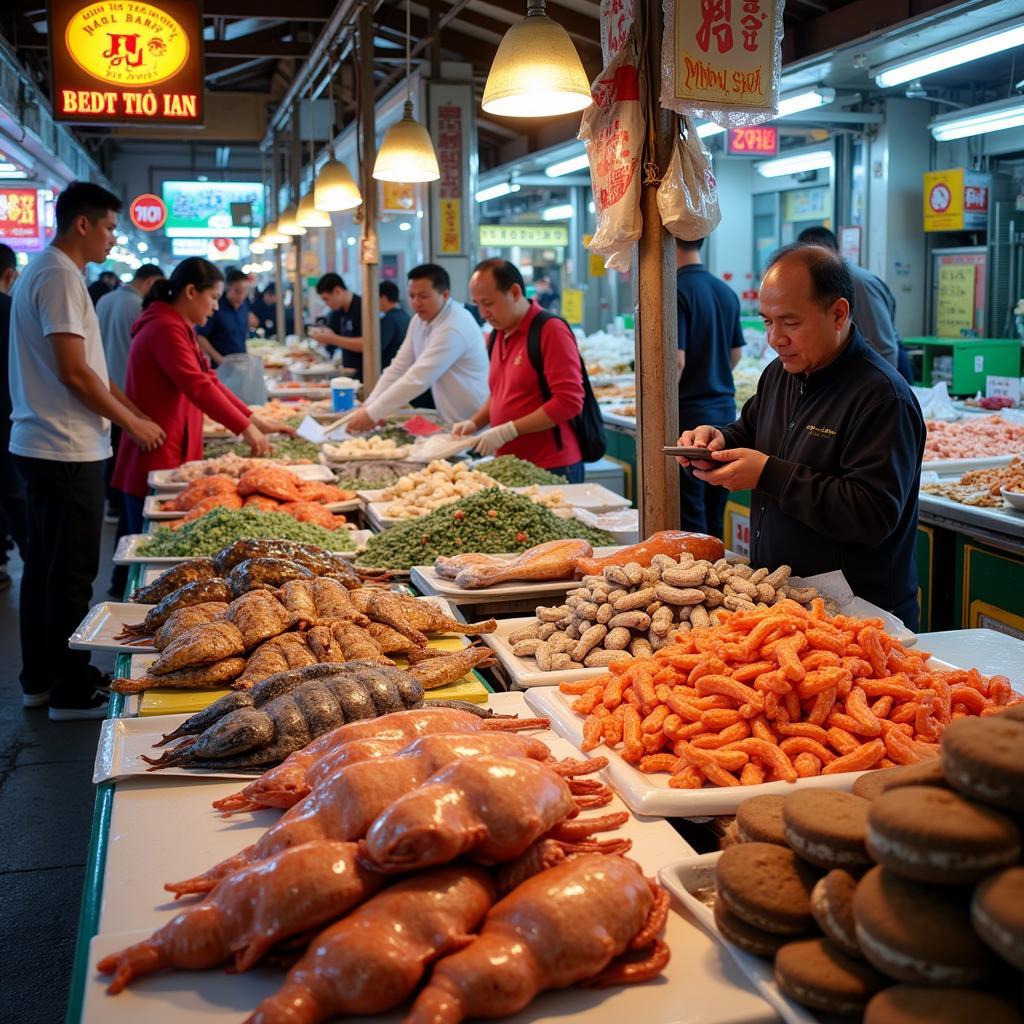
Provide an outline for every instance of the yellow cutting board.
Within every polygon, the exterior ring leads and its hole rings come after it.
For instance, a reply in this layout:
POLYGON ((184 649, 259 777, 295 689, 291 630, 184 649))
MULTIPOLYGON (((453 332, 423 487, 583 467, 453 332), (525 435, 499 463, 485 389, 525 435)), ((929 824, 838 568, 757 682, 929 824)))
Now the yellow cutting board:
MULTIPOLYGON (((193 714, 204 709, 229 691, 225 688, 196 690, 152 689, 144 691, 140 704, 139 716, 147 716, 174 714, 193 714)), ((480 704, 485 704, 490 694, 480 681, 470 673, 459 681, 440 688, 427 691, 424 697, 428 700, 462 700, 480 704)), ((463 636, 443 636, 429 640, 428 647, 457 652, 468 644, 463 636)), ((395 659, 399 668, 408 667, 405 659, 395 659)))

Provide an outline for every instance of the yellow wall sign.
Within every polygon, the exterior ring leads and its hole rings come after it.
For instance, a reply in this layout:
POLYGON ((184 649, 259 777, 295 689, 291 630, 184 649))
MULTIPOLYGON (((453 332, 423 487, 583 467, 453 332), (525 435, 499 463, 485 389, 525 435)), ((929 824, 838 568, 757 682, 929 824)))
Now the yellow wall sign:
POLYGON ((596 277, 603 276, 607 273, 603 258, 599 255, 589 252, 589 248, 593 235, 588 234, 583 236, 583 241, 584 247, 588 249, 588 270, 589 276, 596 277))
POLYGON ((561 300, 561 313, 564 319, 571 325, 581 325, 583 322, 584 292, 579 289, 565 288, 562 293, 561 300))
POLYGON ((202 123, 203 68, 201 19, 197 0, 99 0, 83 7, 80 0, 50 0, 49 19, 54 106, 58 120, 98 123, 147 122, 202 123))
POLYGON ((974 324, 975 279, 976 267, 972 264, 940 265, 939 269, 936 304, 936 332, 939 337, 948 338, 960 338, 962 330, 971 330, 974 324))
POLYGON ((552 224, 518 224, 514 225, 481 225, 479 229, 480 246, 497 248, 517 246, 533 248, 556 247, 567 247, 569 242, 567 226, 552 224))
POLYGON ((983 229, 987 226, 990 179, 987 174, 969 171, 962 167, 924 173, 923 199, 924 227, 926 231, 941 231, 983 229))
POLYGON ((439 252, 446 254, 459 254, 462 250, 462 233, 461 200, 457 198, 441 198, 439 202, 440 210, 440 239, 439 252))

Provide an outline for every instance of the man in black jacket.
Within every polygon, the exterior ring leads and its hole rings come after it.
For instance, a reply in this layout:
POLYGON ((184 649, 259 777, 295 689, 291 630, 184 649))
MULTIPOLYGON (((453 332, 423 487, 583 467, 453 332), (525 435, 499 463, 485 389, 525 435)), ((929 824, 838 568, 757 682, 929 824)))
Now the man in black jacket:
POLYGON ((840 568, 856 594, 895 613, 913 630, 918 620, 915 555, 919 484, 925 432, 921 411, 910 389, 895 369, 870 349, 851 319, 854 284, 839 256, 819 247, 796 244, 781 249, 772 257, 760 290, 760 306, 770 344, 780 357, 764 370, 755 396, 745 404, 740 420, 722 430, 700 425, 681 434, 680 445, 709 447, 712 459, 694 463, 696 476, 734 491, 752 489, 751 562, 757 566, 788 564, 802 577, 840 568))

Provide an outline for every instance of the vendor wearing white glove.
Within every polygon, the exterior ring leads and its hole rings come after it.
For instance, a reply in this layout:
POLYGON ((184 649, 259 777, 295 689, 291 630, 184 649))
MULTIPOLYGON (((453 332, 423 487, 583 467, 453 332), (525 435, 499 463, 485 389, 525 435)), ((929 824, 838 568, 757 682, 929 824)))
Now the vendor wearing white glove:
POLYGON ((453 433, 466 435, 495 423, 478 438, 474 449, 484 455, 514 455, 566 478, 571 483, 583 482, 584 465, 579 444, 571 422, 583 409, 584 391, 580 355, 575 337, 566 322, 546 313, 525 295, 525 284, 519 269, 504 259, 490 259, 478 264, 470 281, 470 294, 484 319, 495 329, 490 339, 489 397, 470 419, 456 424, 453 433), (538 363, 548 393, 542 387, 538 363))

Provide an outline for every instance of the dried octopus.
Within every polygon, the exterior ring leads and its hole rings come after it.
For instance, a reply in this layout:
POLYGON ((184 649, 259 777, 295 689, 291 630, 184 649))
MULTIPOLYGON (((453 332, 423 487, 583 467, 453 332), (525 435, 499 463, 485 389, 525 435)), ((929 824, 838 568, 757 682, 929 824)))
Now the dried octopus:
MULTIPOLYGON (((405 671, 368 661, 312 665, 271 676, 249 690, 230 692, 165 737, 163 742, 183 736, 190 737, 157 759, 143 758, 157 770, 168 767, 262 769, 278 763, 322 734, 350 722, 417 706, 423 701, 424 687, 454 682, 488 657, 490 652, 469 648, 428 661, 405 671)), ((475 711, 475 705, 458 705, 475 711)))

